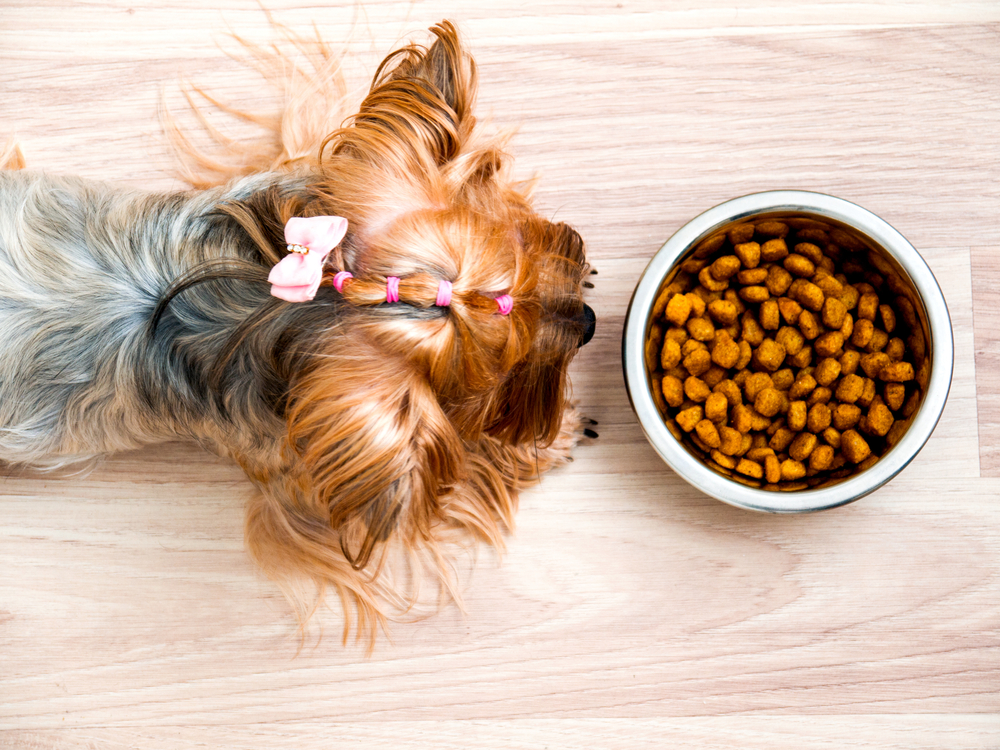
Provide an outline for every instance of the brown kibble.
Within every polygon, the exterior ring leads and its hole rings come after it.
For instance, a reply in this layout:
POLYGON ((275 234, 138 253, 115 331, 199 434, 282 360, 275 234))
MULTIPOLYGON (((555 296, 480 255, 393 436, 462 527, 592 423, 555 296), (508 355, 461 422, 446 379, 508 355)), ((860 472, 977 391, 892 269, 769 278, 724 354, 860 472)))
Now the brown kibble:
POLYGON ((684 396, 683 383, 679 378, 671 376, 665 376, 662 381, 661 386, 661 391, 668 405, 675 408, 680 406, 684 400, 684 396))
POLYGON ((804 429, 807 423, 808 409, 806 402, 801 400, 797 400, 790 403, 786 418, 786 423, 789 429, 795 432, 798 432, 804 429))
POLYGON ((759 311, 759 319, 762 327, 766 330, 778 330, 780 323, 780 315, 777 301, 773 299, 767 299, 761 305, 759 311))
POLYGON ((889 339, 888 334, 881 330, 882 329, 875 328, 872 333, 872 337, 867 346, 865 347, 867 351, 872 352, 880 351, 885 348, 889 339))
POLYGON ((690 376, 684 382, 684 392, 687 397, 693 401, 700 403, 705 401, 711 393, 709 386, 696 376, 690 376))
POLYGON ((809 469, 815 472, 824 471, 830 468, 833 462, 835 453, 834 449, 829 445, 817 445, 809 456, 809 469))
POLYGON ((807 399, 807 404, 810 408, 818 403, 826 404, 832 399, 833 393, 830 388, 819 386, 814 389, 807 399))
POLYGON ((749 241, 754 236, 755 230, 755 225, 751 223, 747 223, 733 227, 728 231, 728 237, 731 243, 735 246, 749 241))
POLYGON ((793 383, 795 378, 795 374, 791 368, 785 368, 779 370, 772 375, 772 379, 773 387, 780 391, 785 391, 789 389, 793 383))
POLYGON ((812 280, 824 293, 828 297, 838 298, 843 289, 843 284, 836 278, 827 271, 822 271, 818 270, 812 280))
POLYGON ((820 361, 817 365, 813 373, 816 382, 824 386, 829 386, 840 376, 842 368, 840 362, 836 359, 832 357, 827 357, 820 361))
POLYGON ((728 255, 717 258, 711 265, 710 268, 711 275, 718 281, 726 281, 740 271, 741 267, 740 260, 734 255, 728 255))
POLYGON ((795 460, 789 459, 782 462, 780 466, 781 478, 784 481, 792 481, 800 479, 806 475, 806 467, 802 462, 795 460))
POLYGON ((780 410, 783 402, 782 395, 777 389, 771 388, 765 388, 759 392, 754 402, 754 407, 757 412, 767 418, 774 417, 780 410))
POLYGON ((892 361, 898 361, 902 359, 905 354, 905 345, 901 338, 894 337, 889 340, 884 352, 892 361))
POLYGON ((668 321, 678 326, 683 326, 686 322, 692 308, 691 304, 686 295, 677 294, 672 297, 666 305, 665 314, 668 321))
POLYGON ((868 431, 879 436, 886 436, 894 421, 894 417, 887 406, 879 400, 874 400, 866 416, 866 423, 868 431))
POLYGON ((842 378, 836 390, 835 395, 837 400, 845 404, 852 404, 858 400, 862 394, 864 383, 863 379, 857 375, 847 375, 842 378))
POLYGON ((833 427, 829 427, 822 432, 822 439, 829 445, 836 450, 840 448, 841 440, 841 433, 833 427))
POLYGON ((735 366, 739 370, 744 370, 751 360, 753 352, 749 342, 745 340, 741 340, 739 343, 740 352, 740 356, 735 366))
POLYGON ((705 417, 714 422, 721 422, 726 420, 728 416, 728 398, 723 394, 718 392, 714 392, 707 396, 704 405, 704 409, 705 417))
POLYGON ((914 379, 914 370, 911 363, 903 361, 891 362, 883 367, 878 376, 882 381, 900 383, 909 381, 914 379))
POLYGON ((701 419, 695 426, 695 432, 705 445, 711 448, 719 448, 721 444, 719 433, 715 425, 709 419, 701 419))
POLYGON ((763 468, 759 463, 743 458, 738 463, 735 470, 744 475, 757 479, 762 478, 764 473, 763 468))
POLYGON ((822 357, 839 357, 843 349, 844 339, 842 334, 838 331, 834 331, 823 334, 816 339, 813 345, 816 355, 822 357))
POLYGON ((743 385, 744 393, 749 401, 754 401, 762 390, 773 387, 773 381, 770 375, 758 372, 749 375, 743 385))
POLYGON ((739 311, 735 304, 726 300, 714 300, 707 305, 707 311, 712 318, 725 327, 733 323, 738 319, 739 311))
POLYGON ((872 453, 867 442, 859 433, 854 430, 846 430, 841 437, 841 453, 850 463, 858 464, 867 458, 872 453))
POLYGON ((703 418, 703 409, 699 404, 680 411, 677 415, 676 420, 679 426, 686 432, 691 432, 695 427, 703 418))
POLYGON ((849 341, 853 333, 854 325, 854 321, 850 314, 845 314, 842 324, 839 330, 844 337, 845 341, 849 341))
POLYGON ((788 224, 775 220, 768 220, 760 222, 756 226, 756 231, 760 234, 764 236, 783 238, 788 235, 789 229, 788 224))
POLYGON ((793 277, 780 265, 773 265, 768 270, 765 284, 772 296, 779 297, 785 294, 793 281, 793 277))
POLYGON ((816 403, 810 408, 807 419, 806 429, 817 434, 830 427, 832 411, 826 403, 816 403))
POLYGON ((815 264, 819 264, 823 257, 822 250, 816 245, 809 242, 802 242, 794 245, 794 252, 805 257, 815 264))
POLYGON ((863 407, 868 407, 876 396, 877 395, 876 384, 871 378, 865 378, 863 381, 862 391, 857 400, 857 404, 863 407))
POLYGON ((915 413, 919 407, 921 402, 921 391, 917 388, 907 399, 902 408, 902 414, 907 419, 915 413))
POLYGON ((803 278, 807 278, 811 277, 815 274, 816 268, 814 263, 803 255, 796 253, 792 253, 783 259, 783 266, 791 275, 803 278))
POLYGON ((857 406, 853 404, 845 404, 841 403, 834 407, 832 411, 832 423, 834 428, 842 432, 855 426, 861 418, 861 409, 857 406))
POLYGON ((812 360, 813 351, 811 346, 803 346, 803 348, 796 354, 788 358, 789 364, 795 367, 802 368, 808 367, 812 360))
POLYGON ((714 363, 723 368, 730 369, 736 365, 740 356, 740 347, 729 335, 720 333, 716 338, 711 354, 711 359, 714 363))
POLYGON ((740 298, 747 302, 754 304, 758 304, 768 299, 770 294, 766 286, 745 286, 739 290, 739 294, 740 298))
POLYGON ((791 443, 795 436, 793 431, 785 427, 781 427, 775 431, 768 444, 772 449, 779 453, 785 451, 791 443))
POLYGON ((676 341, 678 344, 682 345, 687 342, 689 337, 685 328, 674 327, 670 327, 664 334, 666 338, 676 341))
POLYGON ((803 310, 798 319, 798 325, 799 329, 805 338, 809 340, 816 339, 822 332, 822 328, 815 316, 810 310, 803 310))
POLYGON ((743 434, 734 428, 723 426, 718 429, 720 437, 720 451, 725 454, 731 456, 736 455, 740 452, 743 442, 743 434))
POLYGON ((677 366, 681 360, 681 347, 677 342, 671 339, 665 339, 661 353, 660 363, 663 369, 670 369, 677 366))
POLYGON ((857 370, 861 356, 859 352, 851 350, 848 350, 841 356, 839 360, 841 367, 841 374, 854 374, 857 370))
POLYGON ((765 262, 772 262, 785 259, 789 254, 788 246, 783 238, 776 238, 766 241, 761 248, 761 259, 765 262))
POLYGON ((734 469, 737 462, 731 457, 721 452, 721 450, 713 450, 710 454, 712 460, 721 466, 727 469, 734 469))
POLYGON ((881 317, 883 325, 883 329, 888 333, 892 333, 895 329, 896 325, 896 316, 892 307, 884 304, 879 306, 879 313, 881 317))
POLYGON ((712 340, 715 335, 715 328, 707 318, 701 317, 696 318, 691 318, 686 322, 686 327, 690 336, 695 340, 704 342, 712 340))
POLYGON ((815 312, 819 312, 823 307, 825 300, 825 296, 821 289, 817 285, 807 281, 799 280, 803 282, 793 291, 791 287, 788 293, 804 307, 815 312))
POLYGON ((874 352, 860 356, 860 367, 867 377, 872 378, 878 377, 884 367, 890 363, 890 359, 888 355, 883 352, 874 352))
POLYGON ((696 351, 707 351, 707 347, 705 343, 688 338, 681 346, 682 357, 686 357, 690 354, 696 351))
POLYGON ((773 372, 779 369, 785 358, 786 354, 784 347, 768 337, 762 341, 755 352, 754 359, 758 366, 770 372, 773 372))
POLYGON ((731 426, 741 433, 747 433, 751 430, 753 417, 753 413, 751 409, 743 404, 739 404, 731 409, 730 420, 731 426))
POLYGON ((757 319, 749 312, 746 312, 742 319, 742 339, 751 346, 755 347, 760 345, 764 338, 765 334, 757 319))
POLYGON ((770 483, 778 483, 781 479, 781 473, 780 462, 773 453, 772 454, 764 458, 764 473, 766 481, 770 483))
POLYGON ((795 325, 802 311, 801 305, 797 302, 787 297, 782 297, 778 300, 779 310, 784 320, 790 325, 795 325))
POLYGON ((904 403, 905 393, 905 386, 901 383, 890 382, 885 384, 884 393, 885 401, 889 408, 895 411, 900 409, 904 403))
POLYGON ((868 292, 861 295, 858 303, 857 318, 864 319, 874 322, 879 306, 879 299, 877 295, 871 292, 868 292))
POLYGON ((791 326, 784 326, 779 329, 775 337, 775 342, 783 346, 787 354, 793 356, 801 350, 806 340, 799 330, 791 326))
POLYGON ((860 348, 866 348, 871 341, 875 330, 874 324, 870 320, 862 318, 855 322, 851 339, 851 343, 860 348))
POLYGON ((909 424, 909 420, 896 420, 890 429, 885 439, 886 445, 891 448, 898 443, 907 429, 909 424))
POLYGON ((847 315, 847 309, 843 302, 836 298, 828 296, 824 302, 822 310, 822 316, 823 324, 831 329, 838 329, 842 326, 847 315))
POLYGON ((789 390, 788 397, 793 400, 798 400, 802 399, 810 393, 817 385, 817 381, 811 373, 801 371, 796 378, 789 390))
POLYGON ((699 376, 704 374, 711 367, 712 361, 710 353, 705 349, 696 349, 683 358, 682 362, 684 367, 690 375, 699 376))
POLYGON ((707 266, 698 273, 698 281, 703 288, 711 292, 721 292, 727 289, 729 285, 728 280, 718 280, 712 275, 710 267, 707 266))
MULTIPOLYGON (((689 292, 685 294, 685 296, 691 304, 691 313, 693 317, 701 317, 705 315, 707 303, 701 295, 693 292, 689 292)), ((705 294, 704 290, 699 290, 704 294, 705 294)))
POLYGON ((790 458, 801 462, 806 460, 815 448, 818 442, 817 436, 809 432, 800 432, 795 438, 789 447, 788 451, 790 458))
POLYGON ((744 242, 740 243, 734 243, 734 251, 736 255, 740 260, 744 268, 756 268, 760 262, 760 245, 755 242, 744 242))
POLYGON ((703 381, 711 388, 727 377, 727 369, 714 364, 705 373, 700 376, 703 381))
POLYGON ((725 379, 713 387, 713 392, 720 393, 726 398, 727 402, 730 407, 742 404, 742 393, 740 388, 732 379, 725 379))
POLYGON ((758 285, 764 282, 768 275, 768 269, 758 267, 751 269, 747 269, 740 271, 737 275, 737 279, 741 285, 758 285))

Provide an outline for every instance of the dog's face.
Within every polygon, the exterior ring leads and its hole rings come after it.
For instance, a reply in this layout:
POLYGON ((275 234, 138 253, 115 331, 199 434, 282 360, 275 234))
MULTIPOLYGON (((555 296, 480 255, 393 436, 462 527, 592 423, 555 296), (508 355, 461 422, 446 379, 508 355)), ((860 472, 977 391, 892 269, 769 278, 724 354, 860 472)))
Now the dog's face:
MULTIPOLYGON (((302 499, 311 516, 328 519, 345 557, 357 571, 368 564, 380 543, 395 533, 413 547, 429 543, 441 525, 469 529, 481 537, 497 540, 514 504, 510 498, 528 477, 519 475, 518 462, 532 464, 565 426, 568 363, 593 330, 593 315, 583 302, 584 275, 589 272, 581 237, 567 225, 548 222, 533 211, 525 191, 507 178, 501 142, 480 137, 471 111, 476 91, 475 65, 461 50, 454 28, 447 23, 433 29, 437 40, 427 49, 409 47, 385 59, 358 114, 324 143, 320 180, 299 214, 335 214, 348 219, 348 236, 331 255, 314 306, 336 310, 335 321, 317 332, 303 367, 293 374, 287 412, 290 450, 301 469, 302 499), (436 306, 435 297, 442 278, 453 284, 450 306, 436 306), (386 304, 386 278, 398 276, 400 304, 386 304), (332 281, 340 270, 354 274, 338 293, 332 281), (514 302, 508 313, 496 301, 507 294, 514 302)), ((304 522, 299 535, 316 536, 317 530, 304 522)))

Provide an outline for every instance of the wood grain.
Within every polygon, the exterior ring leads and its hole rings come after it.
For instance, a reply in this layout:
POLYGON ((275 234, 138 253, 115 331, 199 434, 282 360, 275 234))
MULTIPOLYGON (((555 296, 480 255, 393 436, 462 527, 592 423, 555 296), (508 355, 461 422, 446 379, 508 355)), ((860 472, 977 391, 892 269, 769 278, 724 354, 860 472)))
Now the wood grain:
MULTIPOLYGON (((599 315, 597 335, 573 365, 575 392, 587 414, 600 422, 600 438, 578 447, 575 461, 523 497, 517 531, 501 561, 488 549, 463 559, 465 614, 453 607, 395 626, 373 655, 339 643, 340 612, 321 611, 302 648, 285 601, 253 568, 242 549, 242 503, 250 489, 237 468, 184 443, 113 457, 85 476, 11 475, 0 478, 0 748, 20 750, 363 747, 1000 748, 1000 377, 997 366, 1000 149, 1000 7, 996 3, 674 2, 569 3, 382 2, 320 5, 284 0, 268 4, 278 21, 307 34, 313 21, 329 41, 344 40, 347 72, 360 88, 390 46, 446 16, 456 19, 481 65, 480 115, 493 127, 519 129, 512 147, 519 175, 539 174, 540 210, 578 226, 599 272, 590 300, 599 315), (930 264, 948 300, 956 343, 955 379, 942 421, 918 458, 890 484, 858 503, 822 514, 788 517, 752 514, 723 505, 690 488, 657 459, 630 412, 620 370, 620 337, 629 297, 650 256, 684 222, 725 198, 776 187, 813 189, 851 199, 887 219, 915 244, 930 264)), ((265 14, 250 0, 70 3, 65 0, 6 0, 0 25, 0 135, 17 135, 30 166, 158 190, 179 187, 157 120, 161 102, 184 118, 180 83, 191 80, 241 107, 273 107, 274 98, 241 63, 226 56, 229 29, 263 44, 275 34, 265 14)), ((233 137, 251 136, 252 127, 211 115, 233 137)))

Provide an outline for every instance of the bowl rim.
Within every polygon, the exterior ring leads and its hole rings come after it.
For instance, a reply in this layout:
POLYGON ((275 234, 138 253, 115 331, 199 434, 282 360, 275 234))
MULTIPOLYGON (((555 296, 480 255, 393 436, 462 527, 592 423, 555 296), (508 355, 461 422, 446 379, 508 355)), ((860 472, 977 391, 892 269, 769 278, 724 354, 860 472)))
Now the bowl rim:
POLYGON ((755 193, 728 200, 700 214, 679 228, 653 256, 637 283, 626 312, 622 344, 623 371, 628 399, 650 444, 670 467, 690 484, 725 503, 746 509, 774 513, 802 513, 837 507, 859 499, 885 485, 912 461, 929 439, 941 416, 950 390, 954 363, 954 343, 951 321, 944 295, 926 262, 904 236, 880 217, 852 202, 823 193, 798 190, 777 190, 755 193), (917 290, 928 324, 931 376, 921 405, 902 439, 886 456, 864 472, 829 487, 785 492, 759 489, 740 484, 714 472, 682 446, 667 429, 651 396, 645 365, 645 341, 650 313, 663 279, 693 244, 724 226, 761 214, 802 213, 821 221, 827 219, 853 227, 875 242, 903 268, 917 290))

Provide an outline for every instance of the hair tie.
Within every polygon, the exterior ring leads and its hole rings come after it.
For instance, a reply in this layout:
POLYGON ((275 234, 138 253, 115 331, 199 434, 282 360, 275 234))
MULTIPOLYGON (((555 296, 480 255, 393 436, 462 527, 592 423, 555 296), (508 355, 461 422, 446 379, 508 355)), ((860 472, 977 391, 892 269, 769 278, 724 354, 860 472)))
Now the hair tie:
POLYGON ((386 278, 386 303, 392 303, 399 302, 399 285, 400 281, 399 277, 390 276, 386 278))
POLYGON ((499 313, 503 315, 508 315, 511 311, 513 307, 513 299, 508 293, 495 298, 499 309, 499 313))
POLYGON ((333 284, 337 291, 342 293, 344 282, 348 279, 353 279, 353 274, 346 271, 341 271, 336 273, 333 279, 333 284))
POLYGON ((435 302, 435 306, 441 307, 445 307, 450 305, 452 293, 452 283, 444 279, 440 279, 438 287, 437 296, 435 302))

